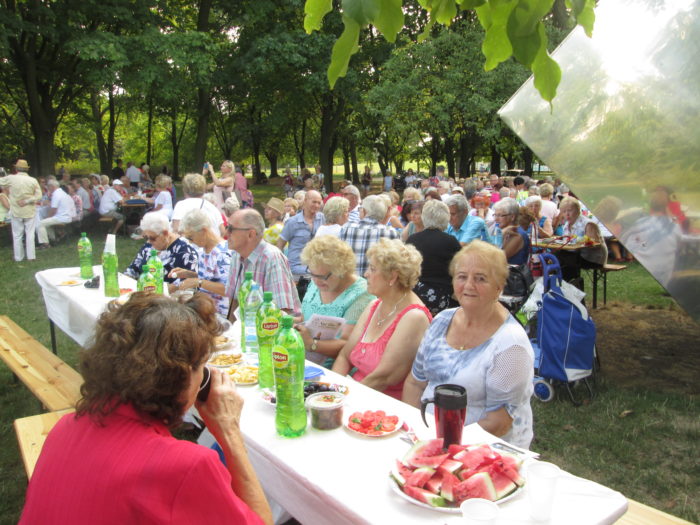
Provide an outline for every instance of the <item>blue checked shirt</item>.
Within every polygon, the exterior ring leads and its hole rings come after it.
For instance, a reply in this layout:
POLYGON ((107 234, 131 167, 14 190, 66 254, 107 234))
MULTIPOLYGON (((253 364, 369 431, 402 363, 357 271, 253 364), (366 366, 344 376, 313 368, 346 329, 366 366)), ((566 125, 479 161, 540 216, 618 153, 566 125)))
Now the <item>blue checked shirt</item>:
POLYGON ((363 276, 368 266, 368 262, 366 256, 366 251, 376 242, 381 238, 398 239, 398 234, 393 227, 384 225, 373 219, 365 218, 357 222, 348 222, 341 228, 340 235, 340 239, 348 243, 351 247, 356 257, 356 272, 358 276, 363 276))

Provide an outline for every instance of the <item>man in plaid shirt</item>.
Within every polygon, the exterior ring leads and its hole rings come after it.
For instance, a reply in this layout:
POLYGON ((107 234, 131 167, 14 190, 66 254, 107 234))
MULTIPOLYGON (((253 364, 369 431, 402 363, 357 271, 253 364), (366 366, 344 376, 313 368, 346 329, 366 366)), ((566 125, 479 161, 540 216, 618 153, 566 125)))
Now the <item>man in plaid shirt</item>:
POLYGON ((370 195, 363 200, 362 208, 363 218, 358 222, 348 222, 344 224, 340 232, 340 239, 348 243, 351 247, 356 257, 356 274, 362 277, 367 269, 368 263, 366 256, 366 250, 381 238, 396 239, 400 236, 393 227, 385 225, 388 220, 388 209, 383 199, 375 195, 370 195))
POLYGON ((264 221, 259 212, 252 208, 237 210, 229 219, 226 230, 228 234, 228 245, 232 252, 229 278, 226 287, 226 296, 232 299, 229 317, 238 304, 238 292, 246 271, 252 271, 254 281, 260 284, 262 290, 272 292, 274 303, 281 309, 290 314, 300 312, 301 305, 287 258, 279 249, 263 240, 263 234, 265 227, 264 221))

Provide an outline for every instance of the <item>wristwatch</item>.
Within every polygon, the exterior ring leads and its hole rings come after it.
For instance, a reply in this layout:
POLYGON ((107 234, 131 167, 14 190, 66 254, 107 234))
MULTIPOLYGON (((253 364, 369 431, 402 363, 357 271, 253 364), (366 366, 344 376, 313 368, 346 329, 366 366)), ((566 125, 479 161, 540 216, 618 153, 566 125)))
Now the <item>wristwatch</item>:
POLYGON ((197 287, 200 288, 202 287, 202 281, 203 283, 202 279, 198 279, 197 283, 197 287))
POLYGON ((314 337, 312 341, 311 350, 315 352, 317 348, 317 344, 319 340, 319 338, 318 337, 314 337))

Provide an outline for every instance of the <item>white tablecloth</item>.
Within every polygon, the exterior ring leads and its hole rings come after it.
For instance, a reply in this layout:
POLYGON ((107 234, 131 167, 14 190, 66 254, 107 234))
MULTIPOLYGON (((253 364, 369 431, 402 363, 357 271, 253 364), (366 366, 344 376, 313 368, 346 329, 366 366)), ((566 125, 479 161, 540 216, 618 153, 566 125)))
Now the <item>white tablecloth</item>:
MULTIPOLYGON (((389 471, 395 458, 401 457, 410 446, 396 435, 379 438, 361 437, 344 428, 321 432, 308 426, 306 435, 292 439, 276 436, 274 422, 274 408, 263 401, 258 387, 239 387, 245 401, 241 426, 251 459, 266 492, 303 524, 328 523, 338 525, 347 523, 408 524, 417 523, 458 524, 461 518, 416 506, 406 501, 392 491, 389 478, 389 471)), ((596 483, 562 472, 552 516, 551 524, 612 524, 626 511, 627 502, 623 495, 596 483)), ((346 400, 345 419, 355 410, 383 410, 400 416, 414 428, 419 437, 426 439, 434 437, 434 431, 423 424, 418 410, 346 378, 328 371, 323 380, 349 385, 350 390, 346 400)), ((535 523, 529 519, 529 502, 524 489, 518 496, 500 505, 499 525, 535 523)), ((463 443, 492 442, 497 439, 476 425, 470 425, 464 430, 463 443)))
MULTIPOLYGON (((48 316, 60 329, 80 345, 84 347, 93 334, 96 321, 107 305, 113 298, 104 297, 104 280, 102 276, 102 267, 98 265, 93 267, 94 275, 100 275, 100 287, 95 289, 85 288, 79 276, 79 267, 50 269, 38 272, 35 277, 41 288, 48 316), (59 283, 69 280, 76 280, 82 283, 76 286, 59 286, 59 283)), ((136 280, 119 273, 119 284, 120 288, 136 289, 136 280)))

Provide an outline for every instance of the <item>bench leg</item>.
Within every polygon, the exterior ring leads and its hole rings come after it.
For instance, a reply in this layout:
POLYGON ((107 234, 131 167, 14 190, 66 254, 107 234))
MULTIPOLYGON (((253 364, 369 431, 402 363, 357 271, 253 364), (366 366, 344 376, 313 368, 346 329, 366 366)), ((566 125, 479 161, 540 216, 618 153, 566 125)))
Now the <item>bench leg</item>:
POLYGON ((604 301, 604 305, 608 304, 607 303, 607 272, 604 272, 603 275, 603 286, 604 298, 603 296, 604 301))
POLYGON ((592 293, 593 297, 592 304, 592 308, 595 309, 597 308, 597 300, 598 280, 599 278, 598 271, 595 267, 593 270, 593 289, 592 293))
POLYGON ((55 330, 55 326, 52 320, 49 319, 50 327, 51 344, 52 352, 57 355, 56 337, 55 330))

